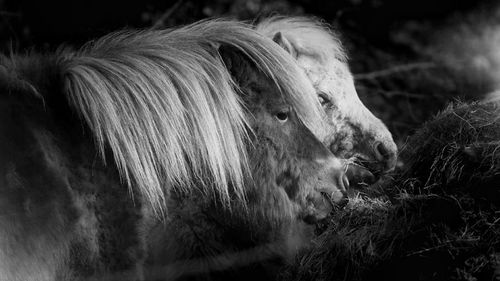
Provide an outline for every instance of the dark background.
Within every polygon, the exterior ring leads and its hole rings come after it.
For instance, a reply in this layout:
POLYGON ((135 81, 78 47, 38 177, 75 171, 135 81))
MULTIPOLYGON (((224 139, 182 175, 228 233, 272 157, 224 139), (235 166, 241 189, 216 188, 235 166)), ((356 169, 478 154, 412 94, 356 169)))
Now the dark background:
POLYGON ((500 55, 496 55, 495 43, 500 43, 500 14, 495 1, 437 0, 339 0, 335 1, 321 0, 308 1, 304 0, 234 0, 199 1, 187 0, 171 1, 149 0, 145 1, 93 0, 66 1, 62 0, 0 0, 0 50, 5 54, 27 50, 48 51, 56 49, 61 44, 77 46, 91 39, 118 29, 129 28, 170 27, 209 17, 227 16, 244 20, 250 20, 273 13, 295 15, 314 15, 335 26, 342 34, 342 39, 350 55, 350 67, 355 76, 358 93, 367 106, 388 125, 398 144, 402 145, 409 134, 449 102, 458 99, 476 99, 497 88, 497 67, 500 63, 500 55))
POLYGON ((162 22, 166 27, 189 23, 207 17, 230 16, 242 19, 253 19, 257 16, 275 12, 287 14, 306 14, 319 16, 329 22, 334 22, 347 31, 354 32, 376 44, 384 46, 390 43, 390 32, 399 25, 412 20, 431 21, 438 24, 451 15, 481 7, 491 6, 495 1, 437 0, 404 1, 396 0, 339 0, 335 1, 321 0, 259 0, 219 0, 213 1, 201 0, 197 1, 189 0, 172 1, 164 0, 126 1, 114 0, 85 0, 75 1, 53 0, 44 1, 34 0, 0 0, 2 21, 1 30, 2 35, 16 40, 23 45, 28 44, 59 44, 63 42, 79 43, 114 30, 126 27, 146 28, 154 24, 167 12, 171 15, 162 22))

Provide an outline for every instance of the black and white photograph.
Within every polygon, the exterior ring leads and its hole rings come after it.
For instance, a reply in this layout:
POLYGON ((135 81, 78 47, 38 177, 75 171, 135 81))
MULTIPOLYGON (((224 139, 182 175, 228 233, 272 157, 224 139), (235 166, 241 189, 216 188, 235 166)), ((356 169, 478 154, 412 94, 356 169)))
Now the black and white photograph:
POLYGON ((0 281, 428 281, 500 281, 500 0, 24 0, 0 0, 0 281))

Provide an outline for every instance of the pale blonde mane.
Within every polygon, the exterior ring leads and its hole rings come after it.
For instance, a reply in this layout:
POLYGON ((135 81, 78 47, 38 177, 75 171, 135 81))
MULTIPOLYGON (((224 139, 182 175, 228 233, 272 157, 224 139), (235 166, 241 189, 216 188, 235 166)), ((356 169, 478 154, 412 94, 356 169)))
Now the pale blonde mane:
POLYGON ((88 44, 78 52, 61 54, 59 62, 63 69, 67 97, 74 108, 82 117, 93 132, 103 157, 107 146, 112 151, 116 165, 129 186, 134 185, 158 211, 163 209, 165 196, 172 187, 189 189, 196 183, 202 182, 205 188, 214 188, 223 200, 229 200, 229 186, 233 187, 239 198, 243 198, 244 179, 249 176, 245 144, 247 136, 247 114, 241 104, 234 84, 218 53, 218 46, 225 45, 239 49, 253 61, 265 75, 269 76, 282 91, 284 98, 288 100, 306 123, 319 118, 319 106, 313 94, 303 94, 315 92, 310 83, 291 57, 276 44, 244 24, 231 21, 209 20, 177 29, 148 31, 124 31, 111 34, 88 44))
POLYGON ((291 43, 295 47, 299 53, 305 54, 317 57, 322 62, 326 62, 332 59, 338 60, 342 62, 346 62, 347 56, 341 43, 339 37, 330 26, 314 18, 302 17, 294 17, 274 16, 261 20, 255 27, 257 31, 271 38, 278 32, 281 32, 291 43))

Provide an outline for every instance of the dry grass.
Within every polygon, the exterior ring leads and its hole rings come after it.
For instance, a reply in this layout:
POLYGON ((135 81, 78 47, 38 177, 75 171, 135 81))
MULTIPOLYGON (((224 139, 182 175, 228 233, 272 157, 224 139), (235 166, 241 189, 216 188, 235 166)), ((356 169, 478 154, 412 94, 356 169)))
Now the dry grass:
POLYGON ((493 280, 499 275, 500 235, 500 105, 491 103, 476 103, 470 104, 458 103, 449 107, 421 128, 408 142, 402 154, 407 163, 404 169, 397 174, 395 179, 385 182, 385 195, 374 198, 359 196, 351 198, 349 204, 333 216, 325 230, 316 240, 314 246, 298 258, 295 264, 288 267, 283 273, 282 279, 287 280, 493 280))

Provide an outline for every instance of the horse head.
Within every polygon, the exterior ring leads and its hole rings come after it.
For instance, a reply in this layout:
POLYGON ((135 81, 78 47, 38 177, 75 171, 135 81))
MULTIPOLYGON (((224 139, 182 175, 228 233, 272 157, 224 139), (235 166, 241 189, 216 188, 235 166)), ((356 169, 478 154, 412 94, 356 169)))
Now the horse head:
MULTIPOLYGON (((250 206, 257 205, 269 221, 283 221, 283 217, 292 220, 300 219, 310 223, 325 218, 332 209, 331 203, 338 203, 342 200, 346 187, 347 182, 342 161, 332 155, 304 124, 303 120, 297 113, 295 109, 299 106, 291 102, 287 92, 283 92, 250 61, 242 53, 230 48, 221 48, 220 53, 241 91, 241 98, 248 114, 251 143, 248 149, 249 160, 252 177, 252 182, 248 185, 247 194, 250 206)), ((302 109, 307 108, 307 104, 301 104, 302 109)))
POLYGON ((353 164, 349 166, 348 172, 351 176, 353 183, 361 181, 372 183, 382 174, 392 170, 396 166, 397 148, 391 134, 381 120, 374 116, 364 105, 359 98, 355 89, 353 77, 347 64, 346 55, 339 40, 337 35, 333 34, 326 26, 307 18, 286 18, 277 17, 264 20, 256 28, 271 38, 293 56, 305 72, 315 89, 322 106, 325 116, 324 121, 309 126, 316 136, 338 157, 352 160, 353 164))

